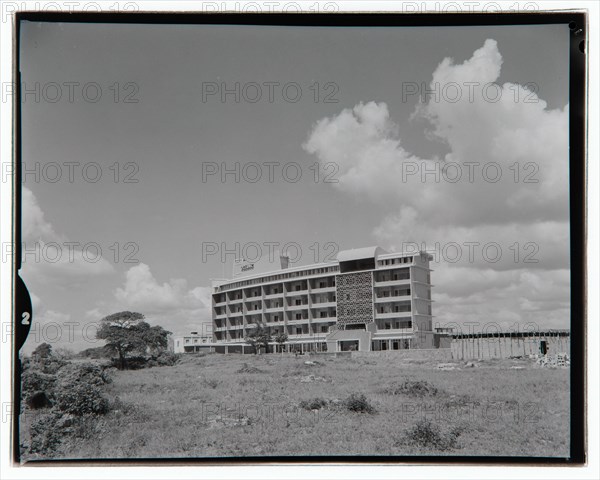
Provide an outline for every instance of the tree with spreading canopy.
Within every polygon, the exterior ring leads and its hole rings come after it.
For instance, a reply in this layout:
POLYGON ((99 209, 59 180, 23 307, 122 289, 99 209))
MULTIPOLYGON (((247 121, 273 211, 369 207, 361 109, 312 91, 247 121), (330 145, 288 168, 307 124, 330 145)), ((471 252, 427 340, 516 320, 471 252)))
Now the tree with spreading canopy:
POLYGON ((158 326, 151 326, 146 322, 143 314, 136 312, 123 311, 105 317, 101 320, 102 324, 95 337, 106 341, 105 348, 108 353, 118 355, 119 369, 127 369, 127 357, 135 354, 140 355, 162 351, 167 348, 169 332, 158 326))
POLYGON ((256 326, 253 331, 249 333, 244 337, 244 341, 250 345, 253 349, 255 354, 260 352, 261 347, 265 349, 265 353, 268 353, 269 342, 273 341, 269 330, 263 323, 257 322, 256 326))

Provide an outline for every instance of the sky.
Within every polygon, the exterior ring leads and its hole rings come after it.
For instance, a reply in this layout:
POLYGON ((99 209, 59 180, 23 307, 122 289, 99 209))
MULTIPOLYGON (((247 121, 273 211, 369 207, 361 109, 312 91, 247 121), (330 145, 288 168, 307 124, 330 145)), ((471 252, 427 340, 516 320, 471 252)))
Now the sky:
POLYGON ((120 310, 135 310, 177 335, 200 330, 210 319, 210 280, 230 276, 235 251, 251 256, 285 246, 299 266, 326 260, 340 250, 377 245, 394 252, 421 247, 431 251, 435 324, 456 324, 477 331, 496 325, 503 329, 569 328, 568 103, 568 26, 392 28, 340 28, 23 23, 21 31, 21 79, 26 90, 23 107, 23 161, 25 167, 22 228, 26 251, 22 273, 33 300, 33 327, 25 351, 44 341, 75 350, 101 345, 93 338, 98 320, 120 310))

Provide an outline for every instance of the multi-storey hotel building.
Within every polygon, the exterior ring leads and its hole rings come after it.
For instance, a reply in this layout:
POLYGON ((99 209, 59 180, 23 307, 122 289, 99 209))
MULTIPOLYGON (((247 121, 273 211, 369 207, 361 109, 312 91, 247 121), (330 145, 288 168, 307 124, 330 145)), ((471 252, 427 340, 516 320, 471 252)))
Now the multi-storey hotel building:
POLYGON ((287 256, 278 257, 278 264, 268 272, 255 263, 236 261, 233 280, 213 281, 212 307, 213 311, 213 345, 218 352, 251 352, 244 338, 261 322, 273 335, 284 332, 288 335, 285 344, 272 343, 272 351, 345 351, 349 350, 372 351, 439 347, 439 337, 432 328, 431 270, 428 265, 432 258, 426 251, 415 254, 389 253, 378 247, 340 251, 335 262, 289 268, 287 256))

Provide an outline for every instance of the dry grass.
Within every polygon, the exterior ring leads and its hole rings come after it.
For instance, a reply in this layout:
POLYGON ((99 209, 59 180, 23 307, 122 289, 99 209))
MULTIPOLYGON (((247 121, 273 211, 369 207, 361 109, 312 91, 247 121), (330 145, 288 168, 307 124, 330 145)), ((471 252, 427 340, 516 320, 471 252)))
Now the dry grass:
POLYGON ((116 373, 112 384, 106 386, 106 394, 119 406, 100 419, 94 430, 85 441, 74 439, 64 447, 64 458, 149 458, 326 455, 416 455, 569 456, 569 370, 538 368, 533 362, 510 360, 482 362, 478 368, 466 368, 463 363, 453 370, 439 370, 436 363, 374 357, 364 358, 317 357, 317 365, 304 365, 307 358, 272 355, 185 356, 180 365, 116 373), (373 410, 355 411, 346 407, 350 398, 361 398, 363 394, 373 410), (509 368, 516 364, 526 367, 518 370, 509 368))

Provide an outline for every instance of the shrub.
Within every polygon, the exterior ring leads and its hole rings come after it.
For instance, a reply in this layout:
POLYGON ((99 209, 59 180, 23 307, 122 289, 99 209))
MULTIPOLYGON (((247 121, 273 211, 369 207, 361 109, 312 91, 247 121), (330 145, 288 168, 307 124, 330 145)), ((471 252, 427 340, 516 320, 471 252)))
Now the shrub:
POLYGON ((393 383, 384 389, 383 392, 387 394, 394 395, 404 394, 410 396, 416 397, 435 396, 438 394, 438 389, 427 381, 415 381, 407 380, 402 383, 393 383))
POLYGON ((180 355, 166 350, 158 354, 155 358, 156 363, 160 366, 173 366, 180 362, 180 355))
POLYGON ((86 363, 72 364, 72 363, 62 368, 58 374, 60 388, 67 388, 70 386, 77 384, 84 384, 97 386, 101 386, 113 382, 108 369, 100 365, 93 363, 86 363))
POLYGON ((46 392, 42 391, 37 391, 27 397, 26 402, 27 406, 32 409, 36 409, 47 408, 52 406, 52 402, 46 392))
POLYGON ((22 395, 23 403, 34 409, 50 407, 53 404, 56 381, 56 376, 44 373, 28 368, 23 372, 22 379, 22 395))
POLYGON ((343 401, 343 405, 348 411, 362 413, 367 413, 371 414, 377 411, 364 394, 359 394, 353 393, 343 401))
POLYGON ((214 379, 204 379, 203 384, 208 387, 214 389, 216 389, 220 382, 218 380, 214 379))
POLYGON ((49 392, 54 389, 56 382, 56 376, 54 375, 46 374, 29 368, 23 372, 22 379, 22 394, 25 396, 36 391, 44 391, 49 392))
POLYGON ((404 443, 410 444, 426 448, 431 448, 444 451, 458 448, 457 441, 463 430, 459 428, 454 428, 447 432, 443 432, 438 425, 433 424, 428 420, 420 420, 416 425, 405 433, 404 443))
POLYGON ((95 385, 82 384, 78 384, 69 389, 64 390, 57 395, 57 405, 60 410, 64 412, 79 416, 90 414, 106 414, 109 409, 109 403, 107 398, 102 395, 100 390, 95 385))
POLYGON ((299 405, 303 409, 312 411, 313 410, 319 410, 324 407, 327 406, 328 402, 324 399, 317 397, 315 398, 301 401, 299 405))
MULTIPOLYGON (((165 366, 172 366, 176 364, 180 361, 180 355, 165 350, 156 355, 150 356, 135 356, 127 357, 126 362, 126 368, 130 370, 137 370, 145 368, 149 368, 165 366)), ((111 358, 111 365, 115 368, 120 368, 120 360, 117 358, 111 358)))
POLYGON ((253 366, 249 366, 248 364, 244 362, 242 367, 238 370, 237 369, 237 373, 263 373, 263 370, 257 368, 253 366))
POLYGON ((57 428, 58 416, 54 412, 43 416, 32 424, 30 428, 30 442, 28 446, 29 453, 42 455, 44 456, 56 453, 63 439, 63 433, 57 428))

